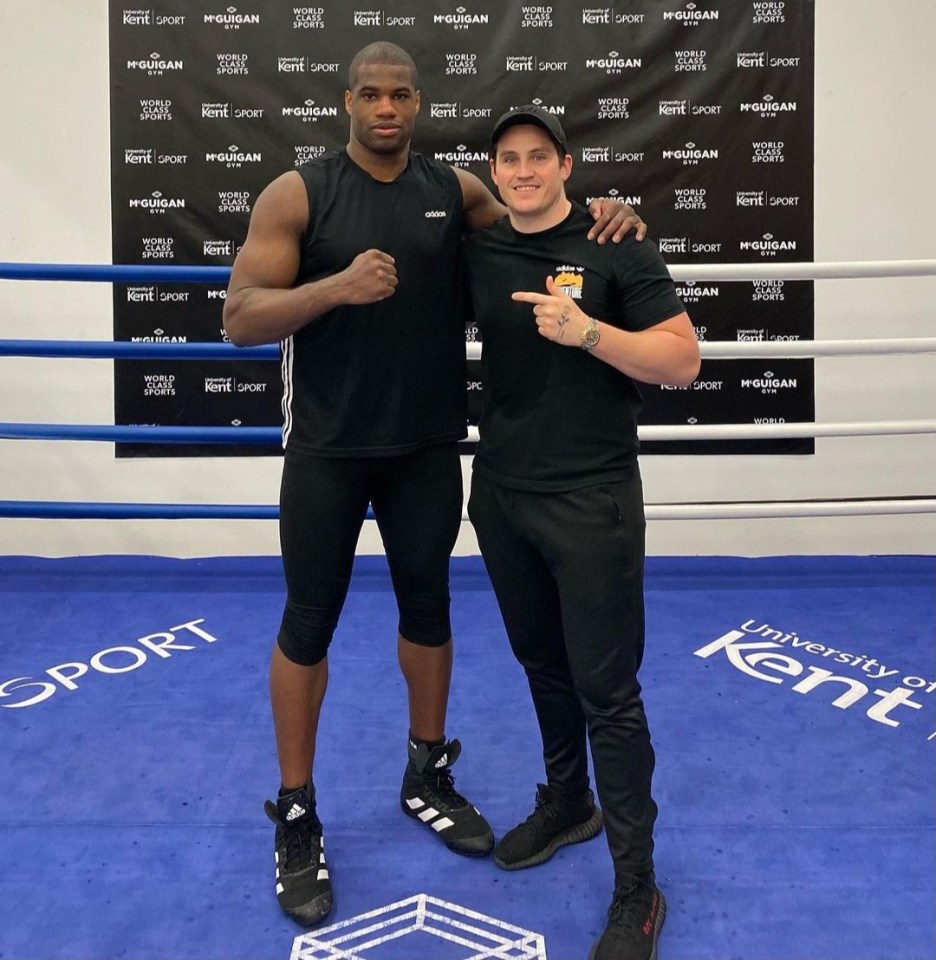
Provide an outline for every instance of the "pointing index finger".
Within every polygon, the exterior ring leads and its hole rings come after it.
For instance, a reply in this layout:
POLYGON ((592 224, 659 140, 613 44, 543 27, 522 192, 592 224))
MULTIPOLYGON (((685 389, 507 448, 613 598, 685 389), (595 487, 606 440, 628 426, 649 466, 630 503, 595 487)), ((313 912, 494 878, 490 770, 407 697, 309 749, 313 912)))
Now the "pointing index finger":
POLYGON ((532 292, 517 291, 511 294, 512 300, 540 304, 548 303, 556 299, 548 295, 532 292))

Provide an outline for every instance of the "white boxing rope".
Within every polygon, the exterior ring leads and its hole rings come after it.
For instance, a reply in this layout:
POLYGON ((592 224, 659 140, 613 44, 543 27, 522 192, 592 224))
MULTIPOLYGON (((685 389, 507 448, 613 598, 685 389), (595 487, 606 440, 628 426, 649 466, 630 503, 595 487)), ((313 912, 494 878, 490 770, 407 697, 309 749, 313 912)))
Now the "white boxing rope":
POLYGON ((770 280, 864 279, 882 277, 936 276, 936 260, 896 260, 897 261, 812 262, 721 264, 668 264, 669 271, 674 280, 687 281, 737 281, 770 280))
MULTIPOLYGON (((643 441, 712 440, 732 440, 778 438, 913 435, 936 433, 936 420, 895 421, 808 423, 677 425, 645 425, 638 428, 639 439, 643 441)), ((478 427, 469 426, 467 440, 476 443, 479 439, 478 427)))
POLYGON ((909 499, 871 499, 840 501, 804 501, 757 503, 647 504, 645 510, 647 520, 685 520, 787 518, 927 514, 936 513, 936 498, 913 498, 909 499))
MULTIPOLYGON (((809 358, 914 354, 927 354, 936 353, 936 338, 883 338, 879 339, 814 341, 704 341, 700 343, 700 351, 703 359, 730 359, 766 357, 783 358, 809 358)), ((466 355, 469 360, 481 359, 482 343, 469 341, 466 345, 466 355)))
POLYGON ((760 357, 802 358, 839 357, 874 355, 925 354, 936 353, 936 338, 884 338, 865 340, 791 341, 704 341, 699 344, 703 359, 730 359, 760 357))

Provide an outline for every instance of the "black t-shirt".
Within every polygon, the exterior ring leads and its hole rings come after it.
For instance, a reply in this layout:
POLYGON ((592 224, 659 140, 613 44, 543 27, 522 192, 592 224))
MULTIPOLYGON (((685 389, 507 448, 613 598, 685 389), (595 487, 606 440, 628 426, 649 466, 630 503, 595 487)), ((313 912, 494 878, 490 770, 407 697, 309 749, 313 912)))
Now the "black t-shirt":
POLYGON ((566 220, 542 233, 517 233, 506 218, 472 236, 466 244, 470 294, 475 319, 481 328, 484 403, 480 423, 481 440, 474 460, 474 471, 508 487, 543 492, 573 489, 624 477, 632 470, 638 450, 637 418, 643 402, 636 384, 629 377, 578 348, 556 344, 538 334, 531 304, 510 300, 512 291, 546 292, 546 277, 551 276, 588 316, 624 329, 639 332, 685 311, 657 247, 649 239, 638 243, 630 233, 620 244, 599 244, 586 238, 593 221, 587 210, 575 203, 566 220))
POLYGON ((378 181, 354 163, 343 149, 299 167, 308 194, 309 226, 301 241, 301 263, 296 285, 343 271, 359 253, 374 247, 394 256, 399 283, 393 295, 376 303, 339 307, 315 319, 283 343, 284 447, 323 456, 377 456, 403 454, 432 444, 458 440, 466 435, 464 292, 459 246, 464 228, 462 191, 452 168, 410 151, 407 168, 392 183, 378 181))

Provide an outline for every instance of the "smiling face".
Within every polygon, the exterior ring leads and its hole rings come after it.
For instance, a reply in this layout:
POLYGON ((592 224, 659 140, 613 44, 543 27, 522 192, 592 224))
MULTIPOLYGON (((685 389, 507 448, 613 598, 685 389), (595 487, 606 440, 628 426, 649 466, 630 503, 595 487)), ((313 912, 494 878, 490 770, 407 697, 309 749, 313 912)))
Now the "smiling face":
POLYGON ((571 155, 567 154, 560 159, 556 143, 544 129, 534 124, 518 124, 507 129, 498 140, 494 157, 490 161, 491 175, 503 201, 508 208, 513 226, 523 232, 539 231, 559 223, 567 215, 570 205, 565 195, 564 185, 570 174, 572 165, 571 155))
POLYGON ((382 64, 365 64, 358 69, 354 89, 345 91, 345 107, 351 119, 351 140, 366 150, 379 155, 390 155, 399 153, 407 148, 412 137, 419 106, 419 92, 414 88, 411 71, 405 66, 382 64))

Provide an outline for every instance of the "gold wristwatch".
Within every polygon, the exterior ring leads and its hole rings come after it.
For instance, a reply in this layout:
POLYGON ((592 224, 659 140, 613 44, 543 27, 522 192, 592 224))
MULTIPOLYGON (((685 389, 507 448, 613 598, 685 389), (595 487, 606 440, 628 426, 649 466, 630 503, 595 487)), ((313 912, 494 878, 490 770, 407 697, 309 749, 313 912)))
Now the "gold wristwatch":
POLYGON ((590 317, 588 323, 580 335, 580 341, 579 345, 585 352, 590 352, 600 340, 600 332, 597 321, 590 317))

